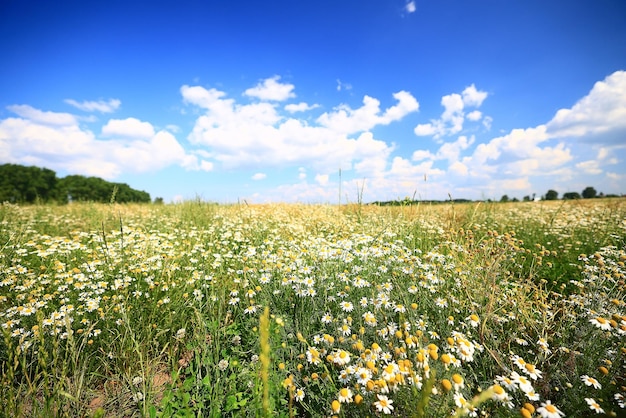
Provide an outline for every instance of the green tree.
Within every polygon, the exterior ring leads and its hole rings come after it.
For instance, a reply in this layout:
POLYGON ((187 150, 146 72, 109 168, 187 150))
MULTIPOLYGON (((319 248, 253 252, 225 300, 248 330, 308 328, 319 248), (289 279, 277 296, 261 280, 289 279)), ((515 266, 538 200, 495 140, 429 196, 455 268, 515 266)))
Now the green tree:
POLYGON ((563 194, 563 200, 569 200, 580 199, 581 197, 581 195, 577 192, 568 192, 563 194))
POLYGON ((595 198, 597 194, 596 189, 590 186, 588 187, 586 187, 582 192, 582 197, 586 199, 589 198, 595 198))
POLYGON ((557 200, 558 198, 558 192, 555 191, 555 190, 549 189, 545 196, 545 200, 557 200))
POLYGON ((54 171, 48 169, 31 166, 25 166, 13 164, 0 165, 0 201, 6 201, 18 203, 33 203, 37 201, 47 202, 52 198, 57 179, 54 171))
POLYGON ((500 202, 504 202, 505 203, 509 201, 509 199, 508 194, 507 196, 506 194, 501 197, 500 202))

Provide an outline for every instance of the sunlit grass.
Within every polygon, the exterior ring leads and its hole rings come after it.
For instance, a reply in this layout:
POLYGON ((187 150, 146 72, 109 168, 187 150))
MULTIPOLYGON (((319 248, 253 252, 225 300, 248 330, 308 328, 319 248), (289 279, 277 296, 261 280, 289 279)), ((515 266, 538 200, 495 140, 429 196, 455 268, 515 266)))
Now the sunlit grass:
POLYGON ((192 202, 176 205, 82 205, 21 207, 5 204, 0 209, 0 321, 3 337, 0 346, 1 416, 425 416, 549 416, 625 412, 626 380, 626 248, 626 210, 624 199, 586 201, 491 204, 484 203, 382 207, 362 205, 214 205, 192 202))

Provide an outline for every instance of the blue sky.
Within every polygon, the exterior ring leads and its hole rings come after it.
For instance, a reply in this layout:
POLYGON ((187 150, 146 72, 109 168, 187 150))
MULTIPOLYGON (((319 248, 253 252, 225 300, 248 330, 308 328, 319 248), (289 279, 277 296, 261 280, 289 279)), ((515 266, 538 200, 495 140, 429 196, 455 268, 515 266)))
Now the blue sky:
POLYGON ((106 1, 29 2, 4 0, 0 4, 0 162, 49 167, 60 176, 71 174, 91 175, 127 184, 168 201, 199 198, 219 202, 250 201, 323 202, 356 201, 392 200, 413 196, 417 199, 495 199, 545 193, 550 188, 562 193, 592 186, 605 193, 626 193, 626 3, 620 0, 536 1, 465 0, 277 1, 106 1))

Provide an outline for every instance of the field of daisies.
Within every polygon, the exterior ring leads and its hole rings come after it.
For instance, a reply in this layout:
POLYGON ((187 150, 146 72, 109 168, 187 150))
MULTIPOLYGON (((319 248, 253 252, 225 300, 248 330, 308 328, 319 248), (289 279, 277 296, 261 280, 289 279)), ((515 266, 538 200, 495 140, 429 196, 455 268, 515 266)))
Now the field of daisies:
POLYGON ((361 205, 218 205, 196 202, 168 205, 75 204, 63 206, 0 205, 0 417, 296 417, 361 417, 372 416, 423 417, 476 416, 503 417, 624 416, 626 408, 626 199, 596 199, 561 202, 422 204, 388 207, 361 205))

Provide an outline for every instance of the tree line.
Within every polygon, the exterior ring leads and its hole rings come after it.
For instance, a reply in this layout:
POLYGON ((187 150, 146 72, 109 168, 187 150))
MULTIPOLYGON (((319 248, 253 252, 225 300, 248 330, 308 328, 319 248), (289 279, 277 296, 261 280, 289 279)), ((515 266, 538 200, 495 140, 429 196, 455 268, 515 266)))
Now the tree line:
POLYGON ((74 201, 109 202, 113 201, 122 203, 133 202, 151 202, 151 198, 148 192, 136 190, 124 183, 112 183, 97 177, 87 177, 80 175, 69 175, 59 179, 53 170, 32 166, 26 166, 14 164, 2 164, 0 168, 0 202, 23 203, 49 202, 66 203, 74 201))
MULTIPOLYGON (((598 193, 594 187, 588 185, 581 193, 575 192, 567 192, 562 195, 562 200, 589 199, 595 198, 612 197, 620 197, 619 195, 611 194, 606 195, 602 192, 598 193)), ((546 192, 546 195, 541 196, 540 200, 559 200, 559 193, 555 190, 551 189, 546 192)), ((502 202, 517 201, 517 199, 509 199, 508 195, 503 195, 500 201, 502 202)), ((532 196, 524 196, 523 201, 531 201, 536 200, 534 193, 532 196)))

